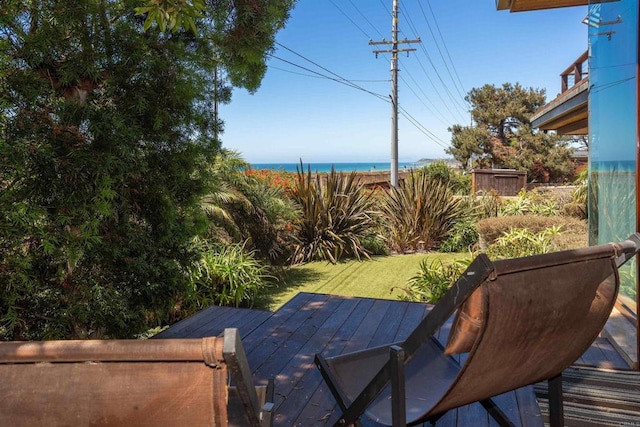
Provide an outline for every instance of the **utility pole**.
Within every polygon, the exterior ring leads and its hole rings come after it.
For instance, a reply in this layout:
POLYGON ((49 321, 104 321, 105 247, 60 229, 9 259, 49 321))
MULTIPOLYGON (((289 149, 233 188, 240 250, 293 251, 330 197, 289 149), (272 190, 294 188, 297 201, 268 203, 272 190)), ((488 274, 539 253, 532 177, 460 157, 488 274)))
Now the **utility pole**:
POLYGON ((421 43, 421 39, 413 40, 398 40, 398 0, 393 0, 392 27, 392 40, 388 41, 384 40, 375 42, 370 40, 369 45, 391 45, 391 49, 385 50, 374 50, 376 57, 381 53, 392 53, 391 63, 392 83, 391 101, 392 107, 391 155, 391 171, 390 184, 395 188, 398 184, 398 52, 406 52, 415 51, 415 48, 399 49, 397 45, 405 43, 421 43))

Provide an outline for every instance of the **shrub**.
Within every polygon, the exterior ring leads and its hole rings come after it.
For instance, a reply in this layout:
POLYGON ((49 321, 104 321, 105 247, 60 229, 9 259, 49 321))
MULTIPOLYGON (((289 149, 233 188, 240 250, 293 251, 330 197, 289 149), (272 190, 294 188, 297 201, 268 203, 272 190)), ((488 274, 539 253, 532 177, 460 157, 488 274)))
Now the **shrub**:
POLYGON ((406 293, 402 299, 411 301, 433 303, 438 302, 447 291, 461 275, 470 264, 471 259, 463 259, 454 261, 452 264, 444 264, 440 259, 435 259, 430 262, 426 259, 421 261, 418 274, 409 280, 406 288, 400 288, 406 293))
POLYGON ((381 208, 384 219, 385 236, 391 248, 400 253, 417 249, 419 242, 423 242, 426 248, 437 247, 458 219, 468 213, 463 199, 455 196, 447 185, 439 180, 429 177, 425 174, 417 174, 411 173, 407 180, 396 187, 392 187, 383 199, 381 208))
POLYGON ((587 219, 587 211, 586 204, 584 205, 580 203, 571 202, 564 205, 562 210, 562 214, 566 216, 574 217, 580 219, 587 219))
POLYGON ((252 177, 262 182, 271 187, 276 187, 289 193, 295 186, 296 181, 295 176, 293 173, 282 170, 262 169, 245 169, 244 174, 249 177, 252 177))
POLYGON ((544 197, 534 192, 528 192, 525 190, 521 190, 516 197, 509 200, 502 205, 499 211, 499 215, 505 216, 514 215, 526 215, 530 214, 534 215, 551 216, 555 216, 559 214, 559 209, 553 198, 544 197))
POLYGON ((361 242, 364 248, 372 255, 382 255, 384 256, 389 255, 390 252, 383 238, 377 235, 370 235, 363 238, 361 242))
POLYGON ((423 174, 432 179, 440 181, 448 185, 455 194, 464 195, 469 195, 471 192, 471 175, 464 175, 458 172, 449 166, 443 161, 435 161, 417 170, 419 174, 423 174))
POLYGON ((294 234, 295 246, 292 263, 306 262, 314 260, 324 260, 334 263, 344 258, 353 257, 357 259, 369 258, 369 254, 363 245, 362 240, 371 233, 371 229, 375 221, 375 213, 372 209, 372 192, 368 191, 361 185, 355 183, 356 173, 344 174, 335 172, 333 168, 329 174, 312 176, 309 165, 306 174, 301 166, 297 173, 296 185, 290 194, 300 209, 300 217, 294 222, 295 236, 294 234))
POLYGON ((442 243, 438 249, 441 252, 453 252, 472 251, 474 246, 478 243, 479 236, 476 227, 476 221, 471 217, 466 217, 455 223, 446 239, 442 243))
POLYGON ((588 168, 584 168, 578 175, 574 183, 576 185, 576 189, 572 193, 572 201, 576 203, 584 204, 586 206, 588 199, 588 168))
POLYGON ((481 219, 477 224, 477 230, 479 234, 480 249, 485 248, 494 242, 498 238, 514 229, 527 229, 533 233, 537 233, 552 227, 560 227, 562 233, 554 237, 554 241, 557 247, 563 249, 573 247, 577 247, 586 245, 586 223, 575 218, 559 216, 553 217, 549 217, 537 215, 518 215, 481 219))
POLYGON ((513 229, 499 237, 487 248, 486 253, 491 259, 501 259, 521 257, 551 252, 556 249, 553 244, 552 238, 560 232, 560 226, 554 226, 537 232, 533 232, 527 229, 513 229))
POLYGON ((211 305, 241 306, 251 306, 258 292, 275 279, 268 272, 268 267, 256 258, 254 251, 246 251, 244 244, 233 244, 231 245, 204 245, 200 259, 191 270, 191 288, 187 300, 187 304, 191 310, 195 311, 211 305))
POLYGON ((564 205, 563 212, 566 215, 573 216, 582 219, 586 219, 588 214, 587 210, 588 196, 588 169, 584 168, 578 175, 574 183, 576 186, 575 190, 571 193, 572 201, 564 205))
POLYGON ((472 207, 472 211, 475 216, 480 219, 499 216, 498 215, 503 204, 502 198, 494 189, 487 192, 480 192, 469 197, 470 205, 472 207))
POLYGON ((266 171, 259 172, 248 170, 249 164, 241 158, 237 152, 222 149, 218 154, 212 167, 213 179, 208 193, 202 200, 203 209, 210 219, 211 223, 208 237, 220 242, 233 243, 245 242, 246 248, 254 249, 258 257, 275 265, 283 265, 289 257, 291 222, 297 213, 292 202, 287 196, 288 180, 291 174, 266 171))

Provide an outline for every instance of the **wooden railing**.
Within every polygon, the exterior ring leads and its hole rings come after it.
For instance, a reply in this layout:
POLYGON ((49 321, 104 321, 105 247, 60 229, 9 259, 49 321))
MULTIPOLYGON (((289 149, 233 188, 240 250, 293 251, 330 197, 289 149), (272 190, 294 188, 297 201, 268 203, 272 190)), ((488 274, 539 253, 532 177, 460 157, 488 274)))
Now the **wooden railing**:
POLYGON ((561 93, 566 91, 588 77, 588 65, 587 61, 588 57, 588 51, 585 51, 578 59, 561 74, 561 93))

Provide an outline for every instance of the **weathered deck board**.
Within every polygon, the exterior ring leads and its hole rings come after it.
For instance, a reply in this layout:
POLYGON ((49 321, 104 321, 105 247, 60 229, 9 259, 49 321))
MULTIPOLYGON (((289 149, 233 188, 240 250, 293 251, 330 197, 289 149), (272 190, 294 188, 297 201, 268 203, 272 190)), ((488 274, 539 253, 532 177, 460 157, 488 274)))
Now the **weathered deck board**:
MULTIPOLYGON (((257 382, 263 382, 270 378, 275 378, 276 388, 274 424, 278 426, 317 426, 332 425, 339 417, 337 405, 314 364, 314 354, 334 355, 404 340, 427 313, 430 305, 397 301, 333 296, 320 294, 300 293, 276 312, 218 307, 210 307, 164 331, 158 337, 167 338, 217 336, 227 327, 239 327, 249 362, 257 382)), ((532 386, 494 398, 497 404, 520 427, 540 425, 541 420, 532 386)), ((476 404, 450 411, 437 421, 437 427, 470 425, 482 427, 498 425, 477 402, 476 404)), ((599 338, 578 362, 580 363, 610 367, 629 367, 605 338, 599 338)), ((439 330, 438 339, 445 343, 451 324, 451 320, 439 330)))
POLYGON ((194 315, 177 323, 170 328, 156 335, 155 338, 195 338, 209 336, 217 336, 221 334, 226 327, 234 327, 239 329, 242 337, 246 335, 273 315, 271 312, 259 310, 251 310, 212 306, 199 312, 194 315))

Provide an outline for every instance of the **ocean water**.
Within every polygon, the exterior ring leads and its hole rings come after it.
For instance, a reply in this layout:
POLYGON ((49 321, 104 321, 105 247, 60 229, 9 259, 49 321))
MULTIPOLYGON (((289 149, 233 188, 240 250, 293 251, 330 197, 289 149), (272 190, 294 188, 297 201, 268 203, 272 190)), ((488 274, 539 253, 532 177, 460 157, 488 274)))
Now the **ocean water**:
MULTIPOLYGON (((302 163, 306 173, 309 164, 312 172, 330 172, 332 165, 337 172, 349 172, 353 171, 364 172, 389 171, 391 167, 389 162, 349 162, 345 163, 310 163, 312 164, 302 163)), ((296 167, 300 168, 300 163, 256 163, 250 165, 254 169, 268 169, 278 171, 296 172, 296 167)), ((414 162, 398 162, 398 170, 416 168, 424 166, 424 163, 414 162)))

